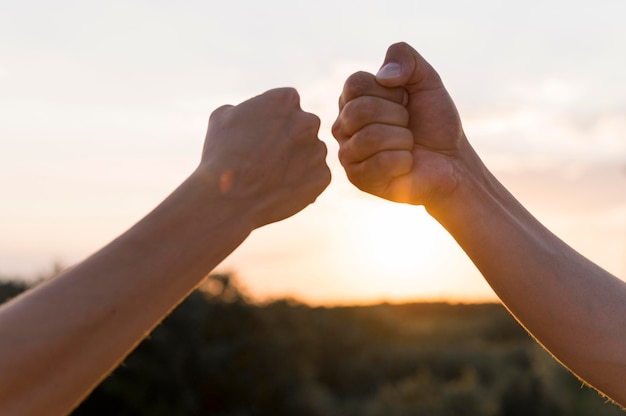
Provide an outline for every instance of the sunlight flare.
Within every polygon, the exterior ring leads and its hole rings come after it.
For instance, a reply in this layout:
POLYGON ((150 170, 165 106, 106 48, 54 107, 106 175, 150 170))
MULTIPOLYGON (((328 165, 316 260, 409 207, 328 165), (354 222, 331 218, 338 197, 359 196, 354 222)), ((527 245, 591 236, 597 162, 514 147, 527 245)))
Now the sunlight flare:
POLYGON ((391 283, 389 288, 395 295, 414 293, 416 286, 428 285, 428 281, 445 262, 443 246, 447 237, 442 227, 423 210, 410 205, 395 205, 387 203, 376 203, 366 206, 353 218, 356 224, 350 238, 351 253, 366 275, 374 277, 376 281, 371 283, 381 288, 380 277, 391 283))

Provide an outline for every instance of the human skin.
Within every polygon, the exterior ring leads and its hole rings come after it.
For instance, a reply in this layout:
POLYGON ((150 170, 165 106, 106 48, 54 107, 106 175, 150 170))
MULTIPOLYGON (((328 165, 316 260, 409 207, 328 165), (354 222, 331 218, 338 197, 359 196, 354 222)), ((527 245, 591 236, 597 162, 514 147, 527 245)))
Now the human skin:
POLYGON ((553 234, 530 214, 487 169, 467 139, 454 103, 436 72, 419 53, 405 43, 391 45, 377 75, 364 72, 353 74, 346 82, 339 101, 339 115, 333 126, 333 133, 340 145, 339 158, 351 182, 361 190, 392 201, 424 206, 429 213, 448 230, 468 255, 509 310, 532 335, 563 364, 583 380, 622 405, 626 405, 626 283, 586 259, 553 234))
POLYGON ((300 109, 296 90, 285 88, 268 91, 237 106, 219 107, 211 116, 200 164, 184 183, 148 215, 129 230, 87 259, 58 276, 14 299, 0 308, 0 415, 60 415, 69 413, 166 315, 190 293, 216 265, 238 246, 256 228, 289 217, 311 204, 330 182, 330 172, 325 162, 326 148, 317 136, 320 123, 317 117, 300 109))

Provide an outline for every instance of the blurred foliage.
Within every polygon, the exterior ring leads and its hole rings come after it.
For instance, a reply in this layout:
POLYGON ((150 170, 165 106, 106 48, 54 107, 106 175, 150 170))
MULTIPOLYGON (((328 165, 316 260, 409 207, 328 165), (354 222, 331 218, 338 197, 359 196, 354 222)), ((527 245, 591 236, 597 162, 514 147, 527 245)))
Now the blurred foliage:
MULTIPOLYGON (((287 299, 261 305, 248 302, 231 275, 211 275, 201 287, 179 305, 125 361, 73 412, 73 416, 124 415, 168 416, 183 415, 254 416, 258 415, 347 416, 440 416, 618 415, 623 413, 592 390, 585 387, 541 348, 499 304, 464 304, 426 303, 340 307, 312 307, 287 299)), ((8 282, 0 285, 0 300, 6 300, 26 288, 22 285, 8 282)))
POLYGON ((17 280, 0 280, 0 304, 1 304, 15 297, 27 289, 28 285, 24 282, 20 281, 16 279, 17 280))

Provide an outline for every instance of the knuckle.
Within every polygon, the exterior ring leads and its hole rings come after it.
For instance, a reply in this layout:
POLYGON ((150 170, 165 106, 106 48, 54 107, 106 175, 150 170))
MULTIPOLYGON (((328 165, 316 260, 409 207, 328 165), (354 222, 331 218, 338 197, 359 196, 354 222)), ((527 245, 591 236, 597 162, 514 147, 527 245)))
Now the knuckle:
POLYGON ((277 88, 266 91, 264 95, 277 100, 286 104, 297 106, 300 102, 300 98, 299 94, 295 88, 291 87, 280 87, 282 88, 277 88))
POLYGON ((307 112, 303 112, 306 118, 306 122, 311 125, 311 127, 316 129, 317 131, 321 125, 321 119, 316 115, 312 113, 307 112))
POLYGON ((379 107, 377 101, 372 97, 364 96, 351 101, 347 104, 347 108, 349 105, 349 112, 354 115, 358 115, 360 119, 361 118, 368 120, 375 116, 379 107))
POLYGON ((332 124, 331 128, 331 132, 334 138, 338 141, 342 141, 346 139, 348 137, 344 134, 342 124, 339 118, 332 124))
POLYGON ((365 149, 374 149, 378 147, 379 137, 376 130, 376 126, 374 125, 372 126, 367 126, 363 129, 356 133, 353 137, 354 142, 359 147, 365 149))
POLYGON ((282 93, 282 98, 286 101, 291 103, 294 105, 298 105, 300 101, 300 97, 299 94, 295 88, 289 87, 285 87, 278 90, 282 93))
POLYGON ((374 75, 363 71, 359 71, 349 76, 345 84, 344 89, 344 99, 348 101, 353 98, 363 95, 371 90, 372 86, 375 81, 374 75))
POLYGON ((209 117, 209 121, 216 120, 214 119, 222 117, 234 106, 226 104, 228 105, 223 105, 213 110, 209 117))
POLYGON ((319 117, 311 113, 302 112, 302 114, 294 120, 290 127, 290 136, 296 139, 309 139, 313 137, 317 137, 318 132, 321 124, 319 117))
POLYGON ((373 164, 372 168, 377 171, 385 171, 387 167, 392 165, 393 160, 391 152, 385 151, 377 153, 371 160, 373 164))
POLYGON ((350 147, 346 145, 344 145, 339 147, 337 155, 340 162, 344 167, 349 163, 352 161, 352 153, 350 147))

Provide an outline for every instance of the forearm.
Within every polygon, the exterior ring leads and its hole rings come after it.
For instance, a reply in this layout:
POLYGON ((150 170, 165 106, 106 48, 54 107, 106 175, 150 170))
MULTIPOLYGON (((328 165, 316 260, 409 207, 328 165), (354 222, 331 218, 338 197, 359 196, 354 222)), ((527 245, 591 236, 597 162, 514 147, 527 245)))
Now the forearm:
POLYGON ((67 413, 139 343, 209 272, 241 243, 253 229, 294 215, 314 201, 330 182, 330 172, 325 162, 326 147, 317 136, 320 122, 318 116, 302 111, 298 93, 289 87, 267 91, 236 106, 224 105, 211 114, 199 167, 192 176, 150 214, 116 240, 74 268, 28 292, 0 308, 0 414, 39 415, 58 415, 67 413))
POLYGON ((205 183, 197 176, 192 176, 154 211, 122 236, 80 264, 25 295, 23 299, 9 303, 0 311, 0 414, 65 414, 83 397, 139 343, 164 316, 198 285, 204 276, 245 239, 252 229, 246 222, 245 207, 226 202, 214 183, 205 183), (199 192, 199 186, 208 188, 199 192))
POLYGON ((471 148, 468 159, 458 164, 457 187, 448 198, 429 210, 455 238, 480 270, 494 290, 517 319, 549 350, 568 367, 582 378, 622 404, 626 403, 626 392, 623 385, 623 375, 626 371, 626 284, 586 259, 564 243, 537 221, 484 167, 471 148))

